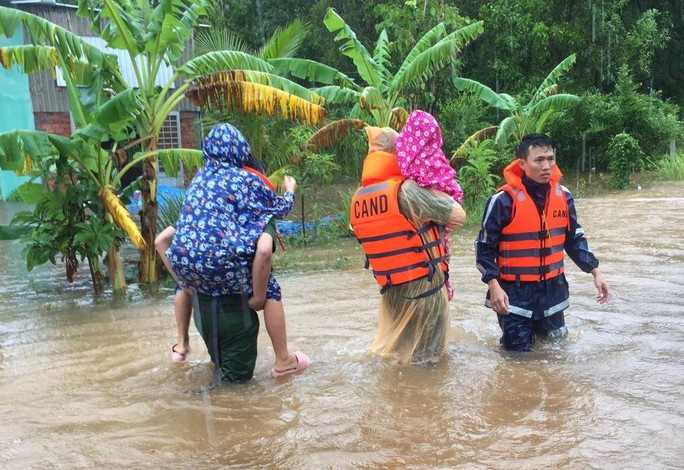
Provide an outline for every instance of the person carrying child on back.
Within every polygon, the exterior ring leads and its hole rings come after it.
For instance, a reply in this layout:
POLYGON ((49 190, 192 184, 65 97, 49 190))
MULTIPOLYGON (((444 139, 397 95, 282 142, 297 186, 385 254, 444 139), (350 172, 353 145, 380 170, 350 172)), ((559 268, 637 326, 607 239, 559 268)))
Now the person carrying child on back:
POLYGON ((449 267, 443 233, 445 226, 454 229, 461 227, 465 220, 465 212, 453 198, 439 190, 423 188, 415 181, 402 174, 394 150, 397 133, 392 129, 367 126, 366 130, 369 140, 369 150, 363 164, 361 187, 355 193, 351 202, 350 214, 351 226, 363 249, 374 276, 381 288, 380 310, 378 332, 370 349, 382 357, 394 358, 403 363, 428 363, 437 361, 445 351, 450 323, 448 300, 445 283, 449 267))
MULTIPOLYGON (((292 353, 287 349, 286 330, 280 287, 271 273, 270 260, 276 234, 273 217, 282 218, 292 209, 296 184, 293 178, 286 177, 283 185, 285 192, 283 196, 277 196, 267 179, 256 170, 244 167, 253 160, 249 145, 239 131, 230 124, 219 124, 211 130, 203 144, 205 162, 188 189, 176 229, 175 235, 168 229, 161 233, 167 238, 158 244, 158 251, 166 251, 162 258, 182 288, 178 294, 176 316, 179 329, 179 342, 174 347, 172 360, 184 360, 189 352, 187 341, 191 305, 187 299, 190 289, 198 293, 200 310, 213 298, 218 298, 226 309, 241 309, 245 322, 238 322, 238 330, 228 328, 232 343, 224 343, 227 353, 222 355, 222 372, 229 381, 243 381, 252 377, 256 356, 256 336, 258 332, 258 320, 253 311, 263 308, 266 327, 272 341, 276 359, 270 375, 277 377, 304 370, 310 363, 309 356, 299 351, 292 353), (163 249, 170 232, 173 240, 168 251, 163 249)), ((209 348, 208 337, 202 336, 209 348)))

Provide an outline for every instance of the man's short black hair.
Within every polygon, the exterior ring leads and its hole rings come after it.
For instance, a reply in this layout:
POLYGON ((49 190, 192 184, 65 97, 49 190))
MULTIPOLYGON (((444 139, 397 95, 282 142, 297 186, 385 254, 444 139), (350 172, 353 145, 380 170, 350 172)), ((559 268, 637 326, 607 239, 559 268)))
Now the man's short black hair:
POLYGON ((539 147, 550 148, 555 151, 556 147, 555 143, 546 134, 540 133, 532 133, 524 136, 521 141, 516 150, 516 154, 519 158, 526 159, 529 153, 529 149, 532 147, 539 147))

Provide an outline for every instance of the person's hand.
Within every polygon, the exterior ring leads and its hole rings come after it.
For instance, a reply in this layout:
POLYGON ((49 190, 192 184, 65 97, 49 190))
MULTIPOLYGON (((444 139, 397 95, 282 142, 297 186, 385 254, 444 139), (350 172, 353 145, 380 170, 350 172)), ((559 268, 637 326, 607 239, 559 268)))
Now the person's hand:
POLYGON ((283 185, 282 185, 285 192, 288 192, 295 193, 297 188, 297 184, 296 180, 291 176, 287 175, 285 177, 284 175, 283 185))
POLYGON ((598 293, 597 297, 597 301, 601 304, 608 302, 612 296, 610 288, 607 282, 603 278, 602 274, 597 267, 590 272, 593 276, 595 285, 597 289, 598 293))
POLYGON ((493 279, 488 282, 490 297, 490 302, 493 310, 498 314, 504 315, 508 315, 510 306, 508 297, 504 290, 501 287, 497 279, 493 279))
POLYGON ((256 311, 260 311, 263 310, 264 306, 265 306, 266 298, 256 297, 253 296, 248 299, 248 306, 252 309, 256 311))

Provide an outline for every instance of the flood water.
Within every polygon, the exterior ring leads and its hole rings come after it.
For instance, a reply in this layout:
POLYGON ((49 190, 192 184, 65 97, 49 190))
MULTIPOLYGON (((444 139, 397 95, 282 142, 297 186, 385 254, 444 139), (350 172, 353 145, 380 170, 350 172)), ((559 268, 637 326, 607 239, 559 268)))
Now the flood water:
MULTIPOLYGON (((597 305, 591 276, 580 272, 570 261, 568 271, 572 297, 566 320, 571 334, 560 343, 540 343, 532 354, 513 356, 502 353, 498 345, 499 330, 493 313, 482 305, 485 289, 474 266, 473 232, 452 234, 455 254, 451 272, 457 294, 452 304, 452 339, 445 360, 432 367, 401 366, 369 356, 366 351, 374 335, 379 294, 356 249, 349 250, 352 268, 338 271, 278 275, 283 290, 291 347, 307 352, 313 360, 311 368, 301 375, 274 380, 267 375, 274 355, 262 322, 255 379, 245 385, 225 385, 204 394, 188 393, 210 382, 212 366, 200 337, 192 326, 192 353, 187 364, 171 364, 170 347, 175 337, 171 288, 151 296, 132 287, 125 300, 93 299, 86 277, 72 286, 65 282, 61 268, 43 267, 26 273, 18 243, 0 243, 0 469, 156 468, 400 469, 684 469, 684 183, 666 183, 642 190, 576 201, 580 218, 615 295, 609 304, 597 305)), ((13 205, 0 205, 0 222, 6 222, 13 205)))

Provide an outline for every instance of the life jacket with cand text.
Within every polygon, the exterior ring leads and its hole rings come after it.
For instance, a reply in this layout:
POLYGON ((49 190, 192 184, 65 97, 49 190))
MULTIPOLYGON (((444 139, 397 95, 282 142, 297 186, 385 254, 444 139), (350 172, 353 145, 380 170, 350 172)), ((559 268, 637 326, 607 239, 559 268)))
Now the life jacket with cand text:
POLYGON ((517 159, 503 171, 507 183, 498 190, 505 191, 511 196, 513 202, 511 222, 502 230, 499 242, 498 259, 501 281, 530 282, 552 279, 564 272, 564 247, 566 231, 569 227, 570 221, 565 193, 559 181, 562 175, 557 166, 553 168, 545 206, 541 214, 522 182, 523 172, 517 159))
MULTIPOLYGON (((448 265, 443 234, 444 227, 435 223, 430 223, 419 229, 400 212, 399 203, 399 191, 404 179, 401 175, 395 156, 385 152, 373 152, 366 157, 363 168, 362 185, 353 196, 350 209, 350 225, 363 249, 374 276, 384 293, 388 287, 424 278, 431 281, 436 269, 448 274, 448 265)), ((441 286, 424 293, 418 297, 424 297, 441 290, 441 286)))

